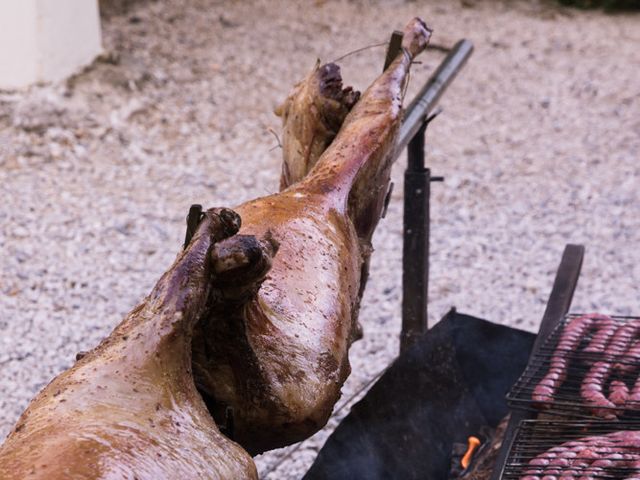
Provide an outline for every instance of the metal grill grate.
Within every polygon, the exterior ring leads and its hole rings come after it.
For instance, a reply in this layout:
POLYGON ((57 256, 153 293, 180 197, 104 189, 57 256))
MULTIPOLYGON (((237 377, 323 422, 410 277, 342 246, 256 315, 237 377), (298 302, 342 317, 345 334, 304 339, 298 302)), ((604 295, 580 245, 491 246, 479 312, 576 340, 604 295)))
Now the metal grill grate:
MULTIPOLYGON (((538 350, 533 353, 526 369, 507 396, 508 403, 513 408, 533 410, 573 418, 640 419, 640 351, 640 346, 636 356, 625 355, 626 348, 610 339, 608 348, 590 353, 583 351, 597 333, 592 330, 579 340, 577 348, 566 350, 557 348, 566 327, 584 315, 572 314, 564 318, 538 350), (627 389, 629 398, 623 403, 605 405, 602 401, 598 404, 585 400, 581 393, 585 377, 596 368, 607 368, 606 365, 611 365, 610 371, 602 382, 602 392, 608 400, 614 388, 627 389), (551 396, 544 400, 531 398, 535 389, 550 371, 551 364, 559 358, 566 362, 566 377, 551 396), (617 349, 624 352, 618 355, 609 353, 617 349)), ((632 323, 640 325, 640 317, 612 316, 616 329, 632 323)), ((640 345, 640 341, 632 339, 625 344, 628 348, 636 342, 640 345)))
POLYGON ((519 426, 500 478, 504 480, 515 479, 539 480, 543 478, 568 479, 630 479, 637 480, 640 476, 640 421, 618 421, 614 422, 596 421, 592 422, 576 421, 556 421, 524 420, 519 426), (538 457, 553 448, 556 456, 546 464, 538 457), (529 464, 537 457, 538 466, 529 464), (592 439, 588 447, 587 439, 592 439), (559 450, 564 447, 564 454, 559 450), (627 434, 630 431, 639 433, 627 434))

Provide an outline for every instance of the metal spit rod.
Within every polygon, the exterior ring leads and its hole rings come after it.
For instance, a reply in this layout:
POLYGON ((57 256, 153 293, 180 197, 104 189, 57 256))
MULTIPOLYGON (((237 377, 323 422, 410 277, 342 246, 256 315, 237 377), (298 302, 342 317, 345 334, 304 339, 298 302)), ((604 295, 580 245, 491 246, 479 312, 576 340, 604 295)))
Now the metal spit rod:
POLYGON ((465 64, 473 51, 473 44, 469 40, 463 39, 456 43, 434 73, 428 80, 407 108, 396 146, 398 154, 405 148, 418 132, 420 128, 443 94, 465 64))

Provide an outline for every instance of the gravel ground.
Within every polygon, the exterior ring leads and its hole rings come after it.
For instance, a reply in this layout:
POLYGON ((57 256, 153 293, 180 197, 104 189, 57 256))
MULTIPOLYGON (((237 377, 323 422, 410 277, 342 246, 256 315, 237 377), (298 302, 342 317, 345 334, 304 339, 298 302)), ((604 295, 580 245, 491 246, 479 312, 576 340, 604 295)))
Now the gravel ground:
MULTIPOLYGON (((315 1, 303 9, 288 1, 167 0, 139 5, 125 15, 111 16, 103 22, 105 55, 90 68, 65 83, 34 88, 26 92, 0 92, 0 294, 0 437, 7 433, 32 396, 55 375, 72 364, 76 352, 95 346, 146 293, 173 259, 184 237, 184 220, 189 204, 232 205, 275 190, 279 171, 278 143, 268 129, 280 129, 272 109, 319 57, 328 61, 358 47, 382 42, 413 15, 424 16, 435 29, 434 42, 446 46, 465 36, 477 45, 471 61, 443 99, 444 112, 429 129, 428 160, 433 172, 447 179, 433 188, 430 321, 436 322, 453 304, 461 311, 528 330, 536 330, 563 247, 568 241, 587 245, 587 255, 573 309, 625 314, 640 313, 636 286, 640 281, 640 162, 639 15, 616 16, 566 10, 532 2, 315 1)), ((396 188, 389 210, 376 235, 371 277, 360 314, 366 336, 351 349, 353 372, 343 391, 346 400, 397 355, 400 318, 402 161, 393 171, 396 188)), ((272 452, 256 459, 264 478, 295 479, 307 468, 334 422, 300 447, 272 452)), ((346 80, 362 89, 379 73, 384 51, 376 47, 342 61, 346 80)), ((414 69, 411 92, 416 90, 443 56, 431 50, 414 69)))

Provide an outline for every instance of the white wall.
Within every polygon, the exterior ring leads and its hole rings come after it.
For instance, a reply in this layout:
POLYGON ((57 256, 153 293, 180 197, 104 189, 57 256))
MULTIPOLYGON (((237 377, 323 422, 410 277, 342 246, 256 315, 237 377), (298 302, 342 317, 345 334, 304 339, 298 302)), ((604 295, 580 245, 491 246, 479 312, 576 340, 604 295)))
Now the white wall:
POLYGON ((101 51, 101 43, 98 4, 97 0, 0 0, 0 88, 20 88, 34 83, 60 80, 78 71, 93 60, 101 51))
POLYGON ((37 55, 36 10, 36 0, 0 0, 0 88, 21 86, 33 82, 37 77, 37 67, 35 59, 37 55))

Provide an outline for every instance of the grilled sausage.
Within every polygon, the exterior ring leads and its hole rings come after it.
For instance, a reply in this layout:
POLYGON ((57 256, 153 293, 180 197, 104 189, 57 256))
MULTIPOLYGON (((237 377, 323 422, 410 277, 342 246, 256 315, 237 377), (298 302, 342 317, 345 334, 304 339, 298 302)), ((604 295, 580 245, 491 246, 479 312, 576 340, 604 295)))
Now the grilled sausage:
POLYGON ((620 431, 608 435, 592 436, 568 442, 552 448, 529 461, 529 468, 524 473, 520 480, 542 480, 546 478, 555 478, 561 480, 588 480, 604 475, 612 469, 629 469, 630 476, 626 480, 640 478, 637 474, 640 470, 640 431, 620 431))
POLYGON ((640 377, 638 377, 631 391, 631 393, 627 401, 628 404, 633 407, 638 407, 640 403, 640 377))
POLYGON ((628 350, 629 352, 631 346, 640 329, 640 323, 636 322, 630 322, 618 328, 615 334, 611 339, 610 343, 606 346, 605 355, 610 358, 613 358, 624 355, 628 350))
POLYGON ((532 395, 532 399, 535 403, 542 404, 552 402, 555 393, 565 380, 568 366, 568 362, 565 357, 567 352, 575 351, 578 347, 582 339, 588 332, 595 320, 595 318, 589 315, 585 315, 569 322, 564 328, 561 336, 550 362, 550 367, 547 373, 534 389, 532 395))
POLYGON ((611 382, 609 389, 609 401, 615 405, 620 407, 624 406, 629 398, 630 393, 628 387, 624 381, 616 379, 611 382))
POLYGON ((621 374, 629 374, 640 366, 640 341, 634 341, 626 352, 620 362, 616 363, 614 368, 621 374))
POLYGON ((640 326, 635 323, 628 323, 618 328, 607 346, 604 356, 604 360, 596 362, 585 376, 581 388, 581 396, 587 405, 594 407, 592 410, 594 414, 600 417, 608 419, 612 419, 616 417, 616 413, 614 409, 616 405, 604 395, 604 387, 613 367, 613 363, 614 359, 624 354, 628 349, 640 326))
POLYGON ((586 314, 571 321, 564 328, 551 360, 549 369, 546 375, 536 386, 532 394, 533 401, 538 404, 551 403, 557 390, 565 380, 568 367, 567 353, 576 353, 581 342, 586 335, 595 329, 595 333, 583 351, 592 354, 599 354, 606 350, 606 346, 610 342, 617 332, 616 323, 611 317, 601 314, 586 314))
POLYGON ((625 480, 640 480, 640 460, 632 462, 629 466, 629 469, 632 471, 631 476, 626 477, 625 480))
POLYGON ((581 396, 585 403, 592 408, 593 413, 600 417, 612 419, 616 416, 614 411, 615 405, 607 399, 603 392, 605 382, 611 370, 611 363, 603 361, 595 363, 591 369, 586 375, 581 386, 581 396))
POLYGON ((597 331, 583 351, 586 353, 592 353, 596 354, 600 353, 604 350, 612 336, 615 334, 617 327, 617 323, 611 318, 609 316, 597 314, 591 314, 587 316, 594 320, 594 324, 597 325, 597 331))

